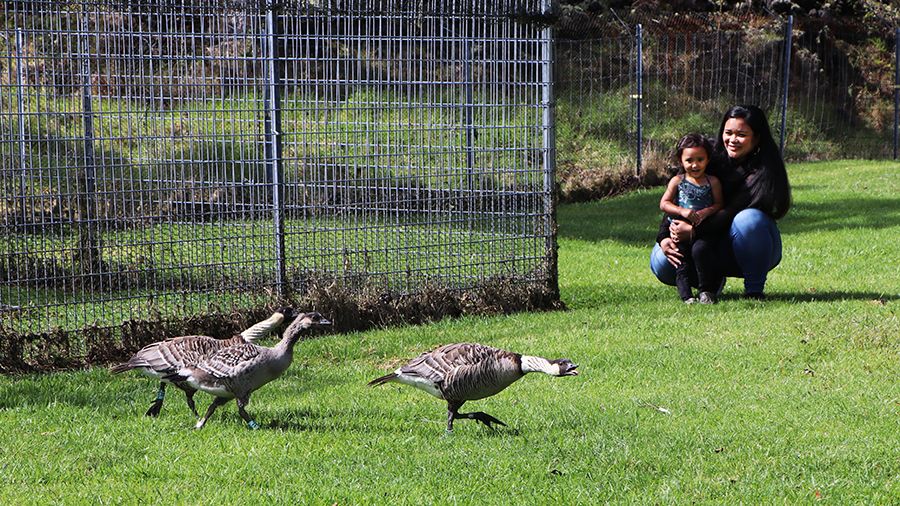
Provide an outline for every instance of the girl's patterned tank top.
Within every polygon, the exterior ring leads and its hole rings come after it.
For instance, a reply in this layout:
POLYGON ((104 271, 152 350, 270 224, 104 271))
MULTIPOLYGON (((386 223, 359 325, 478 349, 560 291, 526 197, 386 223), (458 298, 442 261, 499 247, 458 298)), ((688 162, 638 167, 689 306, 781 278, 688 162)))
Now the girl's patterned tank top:
POLYGON ((692 183, 683 176, 678 186, 678 205, 683 208, 695 210, 699 210, 710 206, 714 203, 712 192, 712 188, 707 178, 705 178, 706 184, 698 186, 692 183))

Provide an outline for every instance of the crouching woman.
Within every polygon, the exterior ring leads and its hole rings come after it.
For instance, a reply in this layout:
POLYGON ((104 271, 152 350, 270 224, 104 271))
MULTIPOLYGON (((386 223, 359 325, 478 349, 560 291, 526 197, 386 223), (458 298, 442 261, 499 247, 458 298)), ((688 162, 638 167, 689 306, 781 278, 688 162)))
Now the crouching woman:
POLYGON ((788 213, 791 203, 791 191, 784 162, 773 138, 765 113, 758 106, 735 106, 724 114, 716 139, 713 159, 708 171, 722 182, 725 207, 695 226, 687 222, 663 220, 650 260, 651 270, 662 283, 675 286, 675 272, 683 257, 677 246, 679 242, 703 238, 709 247, 702 251, 694 251, 696 260, 711 266, 723 277, 739 277, 744 279, 744 298, 763 299, 768 272, 780 263, 782 256, 782 240, 776 221, 788 213))

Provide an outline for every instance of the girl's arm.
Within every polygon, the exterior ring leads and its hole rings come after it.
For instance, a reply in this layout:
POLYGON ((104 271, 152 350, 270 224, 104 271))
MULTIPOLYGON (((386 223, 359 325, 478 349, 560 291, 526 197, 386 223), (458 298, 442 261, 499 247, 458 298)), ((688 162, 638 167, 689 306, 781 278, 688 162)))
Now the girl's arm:
POLYGON ((716 177, 708 175, 707 177, 710 184, 713 197, 713 204, 703 209, 696 211, 696 218, 695 225, 701 222, 711 215, 723 209, 724 205, 724 200, 721 182, 716 177))
POLYGON ((728 200, 720 211, 712 214, 700 223, 694 231, 694 236, 700 238, 723 235, 727 233, 734 217, 738 212, 746 208, 750 202, 750 193, 742 177, 736 174, 728 178, 719 178, 724 191, 725 185, 729 185, 728 200))

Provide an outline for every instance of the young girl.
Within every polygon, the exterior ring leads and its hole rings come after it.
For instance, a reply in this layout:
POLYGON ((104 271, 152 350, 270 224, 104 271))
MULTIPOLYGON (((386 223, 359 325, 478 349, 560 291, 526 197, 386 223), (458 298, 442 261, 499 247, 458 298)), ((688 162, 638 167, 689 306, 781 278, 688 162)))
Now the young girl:
MULTIPOLYGON (((681 168, 676 176, 671 179, 660 202, 660 209, 668 215, 670 220, 681 220, 696 225, 723 207, 723 196, 721 183, 717 178, 705 173, 713 150, 710 141, 700 134, 687 134, 677 144, 673 160, 681 168)), ((721 281, 721 275, 709 266, 704 266, 694 261, 693 249, 707 247, 703 240, 690 241, 679 241, 676 246, 685 259, 676 270, 676 285, 680 296, 685 303, 695 303, 716 304, 715 293, 721 281), (699 288, 698 300, 693 297, 691 282, 695 278, 699 288)))

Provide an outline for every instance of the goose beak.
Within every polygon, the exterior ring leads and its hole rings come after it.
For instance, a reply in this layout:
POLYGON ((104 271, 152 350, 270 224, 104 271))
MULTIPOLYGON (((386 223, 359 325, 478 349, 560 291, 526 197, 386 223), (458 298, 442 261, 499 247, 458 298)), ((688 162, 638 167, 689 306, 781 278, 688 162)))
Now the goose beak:
POLYGON ((565 361, 561 366, 561 375, 566 376, 576 376, 580 373, 576 370, 578 365, 569 361, 565 361))
POLYGON ((558 364, 559 368, 559 376, 576 376, 580 373, 576 370, 578 365, 574 363, 567 359, 560 359, 552 362, 558 364))

